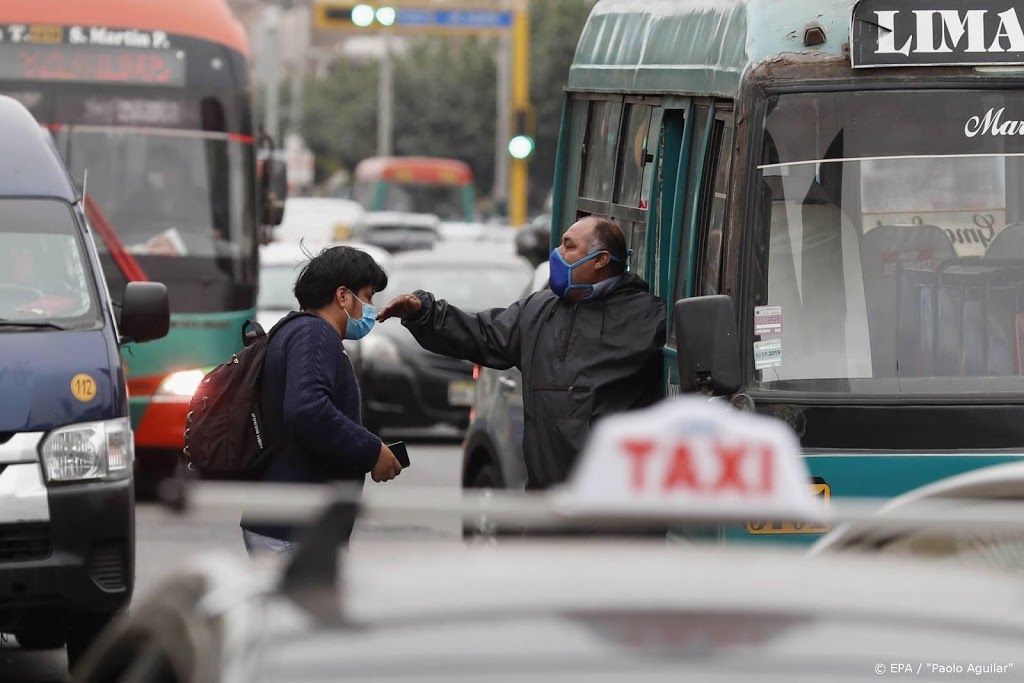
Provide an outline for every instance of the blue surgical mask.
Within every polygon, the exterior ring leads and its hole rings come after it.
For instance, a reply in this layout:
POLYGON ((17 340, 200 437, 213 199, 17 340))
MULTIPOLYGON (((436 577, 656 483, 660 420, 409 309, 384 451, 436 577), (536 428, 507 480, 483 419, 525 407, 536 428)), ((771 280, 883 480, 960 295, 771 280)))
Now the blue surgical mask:
MULTIPOLYGON (((593 290, 593 284, 573 284, 572 279, 572 270, 586 262, 595 258, 606 251, 599 251, 592 253, 572 264, 568 263, 561 254, 558 248, 554 248, 549 258, 550 273, 549 278, 549 287, 559 298, 565 298, 573 289, 593 290)), ((624 260, 610 256, 611 260, 619 262, 624 260)))
POLYGON ((344 338, 350 340, 358 340, 364 337, 371 331, 375 324, 377 311, 374 306, 356 298, 362 305, 362 316, 358 319, 353 319, 350 315, 346 325, 346 329, 344 338))

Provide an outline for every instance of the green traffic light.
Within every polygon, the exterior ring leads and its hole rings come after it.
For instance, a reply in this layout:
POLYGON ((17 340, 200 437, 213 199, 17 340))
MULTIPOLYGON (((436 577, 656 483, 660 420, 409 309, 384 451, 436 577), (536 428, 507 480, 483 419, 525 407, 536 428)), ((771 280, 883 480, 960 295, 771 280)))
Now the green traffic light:
POLYGON ((351 20, 354 25, 361 28, 369 27, 373 23, 375 15, 375 10, 369 5, 361 4, 354 7, 351 12, 351 20))
POLYGON ((526 135, 521 134, 515 136, 509 141, 508 148, 508 152, 513 158, 521 160, 525 159, 531 155, 534 149, 535 144, 533 139, 526 135))

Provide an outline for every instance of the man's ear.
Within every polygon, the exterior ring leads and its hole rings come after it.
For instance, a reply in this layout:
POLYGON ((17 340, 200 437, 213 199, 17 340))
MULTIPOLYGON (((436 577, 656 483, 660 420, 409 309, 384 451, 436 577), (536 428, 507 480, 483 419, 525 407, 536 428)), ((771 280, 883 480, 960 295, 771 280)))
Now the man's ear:
POLYGON ((601 269, 609 267, 611 260, 609 252, 601 252, 594 260, 594 266, 595 270, 601 269))

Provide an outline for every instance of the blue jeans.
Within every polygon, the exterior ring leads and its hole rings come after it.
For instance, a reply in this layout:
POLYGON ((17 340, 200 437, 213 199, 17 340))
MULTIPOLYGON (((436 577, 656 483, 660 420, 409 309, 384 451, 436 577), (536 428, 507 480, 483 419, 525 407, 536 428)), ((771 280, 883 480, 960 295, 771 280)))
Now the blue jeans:
POLYGON ((270 552, 288 555, 293 555, 295 551, 293 544, 287 541, 251 532, 242 528, 243 542, 250 557, 258 554, 270 552))

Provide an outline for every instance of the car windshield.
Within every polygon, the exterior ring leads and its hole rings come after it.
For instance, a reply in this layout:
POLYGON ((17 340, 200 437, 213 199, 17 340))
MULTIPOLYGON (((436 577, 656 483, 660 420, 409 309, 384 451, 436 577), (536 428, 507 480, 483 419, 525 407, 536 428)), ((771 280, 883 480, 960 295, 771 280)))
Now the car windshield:
POLYGON ((1024 95, 1002 91, 903 91, 784 95, 770 99, 759 175, 762 218, 770 238, 766 305, 779 308, 760 311, 762 322, 777 314, 781 328, 768 326, 753 349, 762 389, 872 393, 913 393, 1020 392, 1024 387, 1024 195, 1019 190, 1024 179, 1024 95))
POLYGON ((55 322, 62 326, 85 327, 95 324, 98 317, 97 296, 90 267, 85 256, 70 207, 57 200, 0 199, 0 320, 7 322, 55 322))
POLYGON ((259 288, 257 307, 262 310, 290 310, 296 307, 297 303, 293 291, 296 279, 301 269, 301 265, 262 265, 260 269, 259 288))
POLYGON ((532 272, 528 266, 515 263, 504 265, 493 262, 475 264, 464 262, 457 265, 449 262, 409 265, 396 263, 389 271, 389 285, 380 300, 387 301, 390 296, 419 289, 427 291, 461 309, 474 312, 497 307, 505 307, 516 301, 531 278, 532 272))

